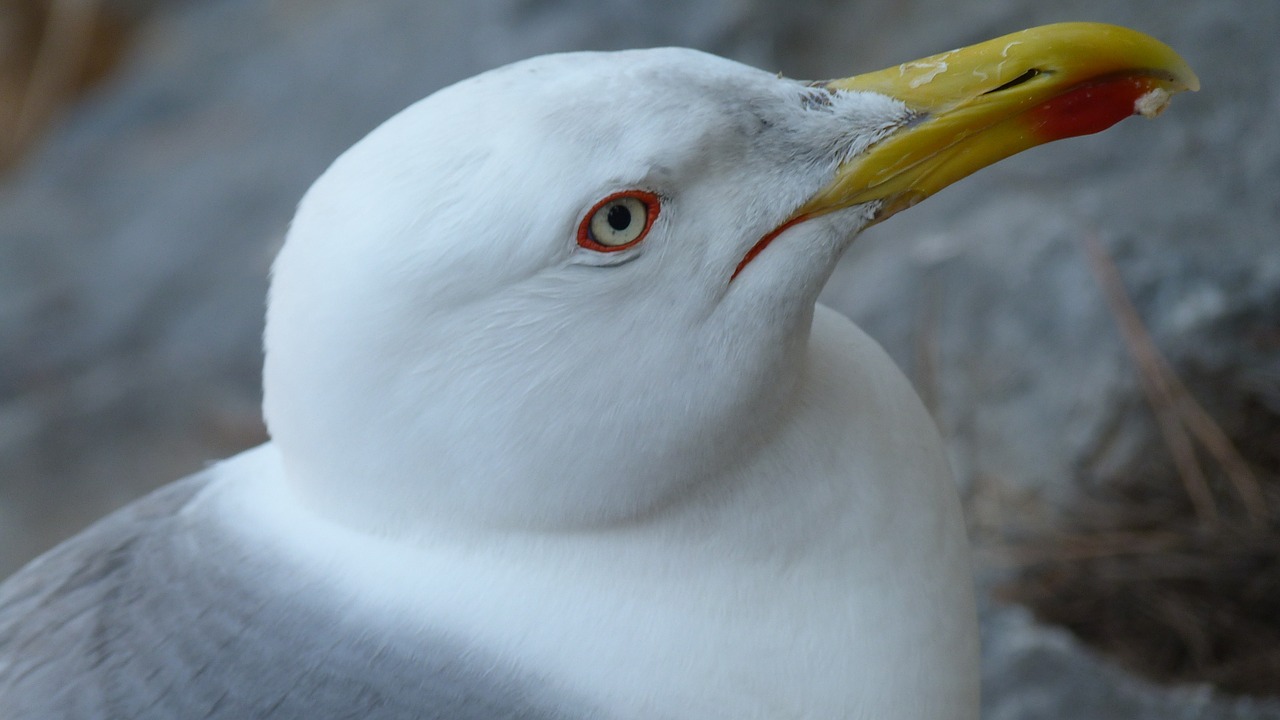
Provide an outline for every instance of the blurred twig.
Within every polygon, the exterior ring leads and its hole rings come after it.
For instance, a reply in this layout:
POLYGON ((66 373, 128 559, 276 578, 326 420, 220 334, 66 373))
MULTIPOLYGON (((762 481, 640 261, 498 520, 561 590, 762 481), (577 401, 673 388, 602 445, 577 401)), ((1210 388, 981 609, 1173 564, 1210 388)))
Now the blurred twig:
POLYGON ((107 74, 122 54, 130 22, 108 11, 104 0, 0 0, 0 168, 11 164, 41 133, 62 108, 84 89, 107 74))
POLYGON ((938 334, 938 321, 940 301, 940 293, 935 275, 931 273, 927 276, 918 326, 919 330, 915 335, 915 368, 914 377, 918 393, 930 414, 937 419, 939 408, 939 382, 937 365, 941 350, 938 334))

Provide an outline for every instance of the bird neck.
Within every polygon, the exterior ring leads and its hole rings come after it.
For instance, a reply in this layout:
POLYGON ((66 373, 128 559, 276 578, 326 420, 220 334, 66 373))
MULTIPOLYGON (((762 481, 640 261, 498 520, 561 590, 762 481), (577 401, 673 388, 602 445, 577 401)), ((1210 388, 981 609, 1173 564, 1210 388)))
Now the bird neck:
MULTIPOLYGON (((295 492, 316 510, 340 522, 378 535, 410 538, 438 533, 572 531, 638 522, 720 485, 786 421, 803 373, 813 306, 786 322, 740 314, 677 326, 663 342, 636 342, 627 334, 646 330, 590 317, 573 326, 548 325, 533 334, 523 327, 466 334, 473 323, 439 328, 440 342, 388 348, 381 364, 335 363, 319 370, 282 343, 268 354, 267 394, 269 423, 295 492), (616 356, 623 361, 618 370, 592 361, 616 356), (582 355, 583 336, 591 337, 593 352, 582 355), (733 323, 758 323, 751 333, 733 323), (761 340, 761 326, 774 334, 761 340)), ((486 313, 491 323, 502 314, 486 313)))
POLYGON ((828 310, 819 318, 793 384, 772 409, 778 419, 734 465, 667 504, 627 522, 559 530, 508 530, 377 537, 328 520, 286 498, 277 514, 271 502, 255 501, 230 516, 263 515, 245 526, 287 539, 290 552, 312 559, 327 588, 347 588, 354 599, 345 609, 461 628, 499 656, 521 657, 572 692, 611 707, 649 707, 648 717, 713 716, 728 706, 734 718, 777 717, 759 698, 773 698, 792 717, 841 717, 854 697, 872 716, 959 717, 947 708, 973 699, 968 691, 976 656, 963 524, 936 430, 907 383, 873 342, 828 310), (278 524, 310 528, 304 532, 274 532, 278 524), (662 687, 660 695, 647 694, 645 687, 662 687))

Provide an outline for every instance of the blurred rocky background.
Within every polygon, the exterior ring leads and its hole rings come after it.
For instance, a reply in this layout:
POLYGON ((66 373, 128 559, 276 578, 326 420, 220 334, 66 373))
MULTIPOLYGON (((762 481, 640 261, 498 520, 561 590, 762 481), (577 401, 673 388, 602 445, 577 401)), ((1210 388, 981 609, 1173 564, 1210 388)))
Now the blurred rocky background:
POLYGON ((1062 719, 1280 718, 1280 121, 1280 3, 1247 1, 821 0, 501 0, 438 2, 407 0, 0 0, 0 576, 148 489, 261 441, 259 348, 267 270, 299 196, 332 158, 398 109, 446 84, 511 60, 545 52, 674 44, 697 47, 795 77, 822 78, 869 70, 1042 23, 1071 20, 1109 21, 1147 31, 1177 48, 1200 74, 1204 91, 1179 97, 1157 122, 1132 119, 1101 135, 1044 146, 995 166, 866 234, 832 279, 825 301, 863 323, 908 371, 948 437, 970 512, 984 611, 985 718, 1062 719))

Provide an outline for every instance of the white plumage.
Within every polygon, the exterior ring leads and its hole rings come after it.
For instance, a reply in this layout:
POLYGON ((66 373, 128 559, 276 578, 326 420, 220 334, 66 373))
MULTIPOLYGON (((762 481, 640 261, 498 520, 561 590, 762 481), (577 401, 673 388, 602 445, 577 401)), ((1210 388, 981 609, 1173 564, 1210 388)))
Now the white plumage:
POLYGON ((811 328, 816 297, 842 251, 875 209, 861 205, 791 227, 733 279, 743 255, 833 177, 839 162, 910 119, 903 103, 871 93, 825 94, 795 82, 690 50, 542 57, 453 86, 404 111, 340 158, 305 198, 275 270, 267 333, 266 410, 292 491, 316 513, 426 554, 439 571, 385 568, 415 589, 392 598, 464 628, 493 651, 624 717, 792 717, 963 718, 976 712, 976 634, 962 521, 938 437, 911 389, 871 340, 826 310, 811 328), (648 237, 630 251, 604 254, 575 243, 576 225, 599 199, 634 188, 659 195, 662 207, 648 237))

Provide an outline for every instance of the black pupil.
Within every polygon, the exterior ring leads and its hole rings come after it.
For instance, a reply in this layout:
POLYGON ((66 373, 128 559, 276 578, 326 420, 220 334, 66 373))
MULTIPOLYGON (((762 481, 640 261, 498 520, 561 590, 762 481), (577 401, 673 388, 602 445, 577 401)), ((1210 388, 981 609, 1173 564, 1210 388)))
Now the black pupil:
POLYGON ((621 204, 613 205, 608 211, 607 220, 610 227, 616 231, 622 231, 631 225, 632 219, 632 214, 629 208, 621 204))

